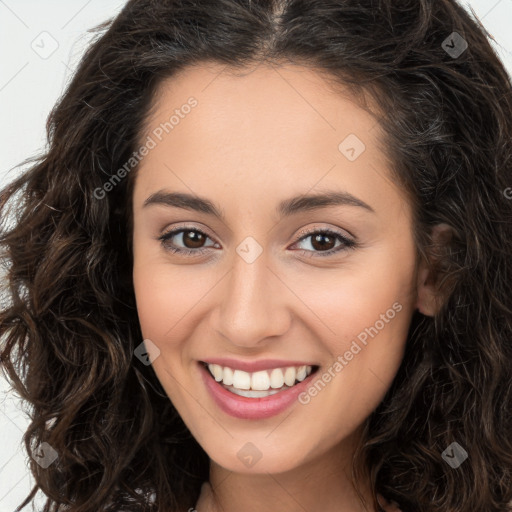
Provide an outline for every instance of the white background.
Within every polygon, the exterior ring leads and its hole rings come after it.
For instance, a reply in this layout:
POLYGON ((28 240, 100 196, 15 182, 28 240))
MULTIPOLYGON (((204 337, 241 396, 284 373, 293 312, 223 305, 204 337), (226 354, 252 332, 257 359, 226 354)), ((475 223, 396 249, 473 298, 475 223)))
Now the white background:
MULTIPOLYGON (((24 167, 14 168, 23 161, 44 151, 46 143, 45 125, 47 117, 53 105, 63 92, 77 63, 92 35, 86 31, 117 14, 126 2, 122 0, 0 0, 0 147, 0 188, 13 179, 24 167), (43 53, 58 45, 57 49, 48 57, 43 53)), ((18 401, 9 390, 5 380, 0 376, 0 512, 13 512, 29 492, 34 483, 28 469, 27 456, 22 448, 21 439, 28 423, 18 401)), ((492 44, 512 76, 512 0, 459 0, 464 5, 473 7, 478 17, 495 40, 492 44)), ((40 507, 43 500, 41 495, 37 502, 40 507)))

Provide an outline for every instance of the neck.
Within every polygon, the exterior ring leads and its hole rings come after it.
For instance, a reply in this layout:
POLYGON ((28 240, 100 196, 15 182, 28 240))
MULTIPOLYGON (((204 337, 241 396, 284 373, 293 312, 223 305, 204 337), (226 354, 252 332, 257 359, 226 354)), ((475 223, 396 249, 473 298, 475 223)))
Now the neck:
POLYGON ((210 484, 204 487, 196 507, 198 512, 259 512, 263 510, 280 510, 280 512, 304 512, 304 510, 321 510, 325 512, 374 512, 370 484, 366 482, 358 482, 358 488, 366 503, 366 508, 362 503, 351 481, 352 454, 348 454, 341 444, 328 453, 308 460, 303 464, 288 471, 279 473, 236 473, 228 470, 211 461, 210 468, 210 484))

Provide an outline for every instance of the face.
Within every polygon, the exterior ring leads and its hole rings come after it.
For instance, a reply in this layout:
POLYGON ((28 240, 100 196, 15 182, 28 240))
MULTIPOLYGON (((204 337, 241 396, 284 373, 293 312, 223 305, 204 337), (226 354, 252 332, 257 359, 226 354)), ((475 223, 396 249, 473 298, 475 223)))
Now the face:
POLYGON ((212 64, 190 68, 161 84, 142 139, 149 148, 138 169, 133 198, 133 277, 139 318, 144 338, 158 355, 152 362, 155 373, 189 429, 214 462, 231 471, 253 473, 290 471, 319 457, 347 453, 366 419, 384 397, 401 363, 409 324, 416 305, 418 270, 410 207, 403 192, 393 184, 387 160, 378 148, 377 139, 381 134, 374 118, 346 94, 332 91, 319 75, 309 68, 287 65, 277 69, 262 65, 238 77, 219 66, 212 64))

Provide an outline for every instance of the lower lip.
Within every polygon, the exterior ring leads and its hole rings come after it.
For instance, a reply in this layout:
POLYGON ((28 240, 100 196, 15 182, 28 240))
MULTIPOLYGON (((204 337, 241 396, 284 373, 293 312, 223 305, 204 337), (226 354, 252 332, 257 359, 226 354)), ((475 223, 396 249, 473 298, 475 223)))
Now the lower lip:
POLYGON ((213 399, 220 408, 226 413, 234 417, 242 419, 265 419, 276 415, 282 412, 292 405, 297 399, 298 395, 306 389, 311 381, 314 372, 301 382, 288 389, 267 397, 257 398, 250 398, 237 395, 227 390, 212 377, 208 369, 201 363, 199 363, 202 378, 213 399))

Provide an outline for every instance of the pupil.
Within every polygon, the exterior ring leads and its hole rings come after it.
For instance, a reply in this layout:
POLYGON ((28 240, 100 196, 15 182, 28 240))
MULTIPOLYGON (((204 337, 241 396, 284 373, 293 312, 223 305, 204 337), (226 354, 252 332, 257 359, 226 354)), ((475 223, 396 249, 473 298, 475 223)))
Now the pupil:
POLYGON ((328 244, 329 245, 329 240, 332 245, 333 237, 323 234, 317 234, 317 235, 313 237, 313 241, 312 244, 315 249, 325 249, 328 244), (326 245, 325 243, 321 242, 322 239, 327 239, 328 241, 326 245), (315 247, 315 243, 319 243, 319 247, 315 247))
POLYGON ((185 232, 186 236, 184 237, 184 241, 186 246, 189 248, 196 248, 201 247, 201 243, 205 240, 202 239, 204 238, 202 234, 194 231, 189 231, 185 232), (191 246, 185 242, 188 236, 192 241, 192 245, 191 246))

